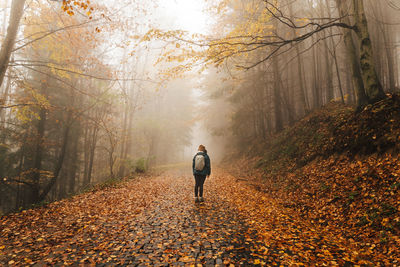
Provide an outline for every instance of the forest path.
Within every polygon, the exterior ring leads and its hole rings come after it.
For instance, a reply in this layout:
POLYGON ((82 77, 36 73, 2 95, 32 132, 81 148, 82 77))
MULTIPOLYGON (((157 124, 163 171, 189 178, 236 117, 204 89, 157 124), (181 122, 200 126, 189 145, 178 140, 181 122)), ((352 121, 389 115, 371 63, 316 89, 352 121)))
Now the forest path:
POLYGON ((358 255, 341 245, 342 241, 327 229, 318 229, 277 204, 265 194, 242 182, 238 182, 235 178, 221 170, 217 170, 205 184, 205 203, 193 203, 193 178, 189 172, 178 170, 167 172, 158 176, 131 180, 115 187, 84 194, 43 207, 0 218, 0 265, 11 265, 36 264, 36 266, 51 265, 92 265, 187 266, 201 264, 205 266, 272 265, 291 265, 295 263, 313 264, 348 265, 358 255))

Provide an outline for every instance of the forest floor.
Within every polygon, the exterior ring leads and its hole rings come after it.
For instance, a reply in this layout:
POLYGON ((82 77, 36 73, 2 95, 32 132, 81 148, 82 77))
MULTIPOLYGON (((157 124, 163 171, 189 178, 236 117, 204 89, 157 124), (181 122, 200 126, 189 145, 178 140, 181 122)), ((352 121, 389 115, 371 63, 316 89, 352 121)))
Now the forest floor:
POLYGON ((400 112, 400 96, 393 95, 357 113, 351 108, 334 102, 310 114, 281 133, 262 142, 255 140, 253 146, 247 146, 248 154, 242 153, 244 158, 219 169, 213 168, 212 178, 205 181, 205 203, 194 203, 193 194, 194 180, 188 167, 165 170, 161 173, 139 177, 44 206, 4 216, 0 220, 0 265, 83 265, 204 266, 276 265, 287 266, 301 265, 334 266, 400 266, 400 112))
POLYGON ((4 216, 0 220, 0 265, 98 265, 181 266, 212 266, 281 265, 285 266, 298 265, 310 265, 351 266, 355 264, 374 264, 374 259, 362 256, 349 240, 339 235, 330 228, 317 225, 299 215, 292 209, 284 207, 269 195, 238 179, 221 169, 214 170, 213 176, 205 182, 205 203, 194 203, 193 192, 194 180, 188 169, 184 170, 167 171, 161 174, 129 180, 111 187, 83 194, 42 207, 4 216))
POLYGON ((400 266, 400 95, 389 95, 386 99, 366 107, 359 112, 355 112, 354 108, 333 102, 322 108, 312 112, 292 126, 266 140, 255 140, 252 145, 248 145, 241 155, 242 159, 226 166, 234 176, 254 186, 258 190, 265 193, 286 209, 330 233, 349 242, 358 256, 351 260, 370 261, 371 265, 400 266))

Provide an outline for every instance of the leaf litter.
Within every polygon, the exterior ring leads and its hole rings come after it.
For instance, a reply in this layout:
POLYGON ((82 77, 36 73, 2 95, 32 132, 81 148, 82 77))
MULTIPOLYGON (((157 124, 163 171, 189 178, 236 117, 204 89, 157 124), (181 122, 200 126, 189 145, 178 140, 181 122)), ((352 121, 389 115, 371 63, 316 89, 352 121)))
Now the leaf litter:
POLYGON ((218 168, 210 179, 205 182, 205 203, 198 204, 193 202, 193 178, 188 171, 171 171, 156 176, 131 180, 118 186, 80 195, 42 207, 2 217, 0 221, 0 263, 7 265, 26 265, 30 264, 49 265, 98 265, 102 264, 152 266, 200 266, 215 265, 219 266, 274 265, 322 265, 341 266, 359 264, 374 264, 371 259, 366 257, 346 238, 330 227, 315 224, 292 209, 284 206, 268 194, 245 182, 238 182, 237 178, 218 168))

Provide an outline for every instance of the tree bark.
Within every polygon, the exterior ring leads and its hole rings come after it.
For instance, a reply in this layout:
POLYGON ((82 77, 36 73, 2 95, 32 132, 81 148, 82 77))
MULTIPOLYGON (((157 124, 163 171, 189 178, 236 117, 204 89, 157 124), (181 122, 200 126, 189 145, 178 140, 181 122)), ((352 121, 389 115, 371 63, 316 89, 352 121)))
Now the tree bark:
MULTIPOLYGON (((351 67, 352 76, 352 80, 356 97, 356 104, 358 109, 360 109, 368 103, 368 99, 365 92, 364 82, 362 76, 358 58, 357 57, 357 53, 356 48, 353 41, 352 32, 348 29, 343 29, 344 33, 344 41, 346 48, 347 57, 351 67)), ((350 20, 347 13, 346 2, 345 0, 336 0, 339 12, 340 18, 341 16, 343 22, 351 26, 350 20)))
POLYGON ((20 20, 22 16, 25 4, 25 0, 13 0, 11 5, 11 9, 10 14, 9 23, 6 36, 2 45, 0 52, 0 88, 2 84, 5 76, 5 75, 9 62, 12 51, 18 31, 20 20))
POLYGON ((363 0, 353 0, 353 7, 355 16, 356 24, 356 33, 358 37, 358 43, 360 50, 360 54, 359 59, 362 72, 362 77, 364 84, 367 97, 369 103, 374 103, 386 97, 382 87, 381 83, 376 72, 372 46, 370 37, 368 27, 367 19, 365 13, 363 0))

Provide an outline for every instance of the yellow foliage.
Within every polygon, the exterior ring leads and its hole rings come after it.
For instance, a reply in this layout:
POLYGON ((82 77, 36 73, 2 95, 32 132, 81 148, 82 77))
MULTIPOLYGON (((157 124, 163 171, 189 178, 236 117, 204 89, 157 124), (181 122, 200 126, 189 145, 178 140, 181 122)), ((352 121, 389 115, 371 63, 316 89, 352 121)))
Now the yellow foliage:
MULTIPOLYGON (((214 30, 214 36, 206 36, 198 34, 189 34, 188 32, 179 30, 168 31, 164 31, 157 29, 152 29, 140 38, 140 42, 148 42, 155 39, 166 41, 166 47, 155 64, 164 63, 178 63, 179 65, 165 70, 161 73, 165 78, 180 77, 186 71, 192 70, 201 61, 207 66, 211 65, 220 66, 228 60, 234 60, 239 66, 241 62, 250 62, 258 59, 259 54, 256 53, 261 49, 272 49, 263 44, 266 42, 276 41, 276 37, 274 33, 275 29, 271 19, 272 15, 265 7, 265 3, 260 1, 222 0, 217 3, 210 3, 218 13, 219 17, 216 28, 214 30)), ((278 8, 278 0, 273 0, 271 3, 278 8)), ((138 38, 137 35, 132 38, 138 38)))
POLYGON ((18 98, 18 105, 12 108, 12 111, 15 112, 16 117, 19 121, 23 123, 27 123, 35 119, 40 119, 40 116, 38 114, 38 108, 45 109, 50 109, 51 105, 46 96, 40 93, 32 87, 27 83, 21 83, 20 85, 24 92, 23 97, 18 98))
MULTIPOLYGON (((52 76, 65 80, 72 80, 75 73, 84 73, 82 61, 83 57, 88 58, 87 53, 93 46, 96 39, 92 37, 92 31, 86 28, 74 27, 68 28, 72 25, 79 25, 80 23, 77 17, 63 16, 62 20, 55 18, 55 14, 51 7, 47 7, 43 5, 31 9, 27 14, 27 19, 30 22, 24 28, 24 37, 28 40, 32 40, 32 43, 27 47, 30 59, 39 61, 41 67, 45 67, 51 72, 52 76), (68 27, 66 30, 59 30, 68 27)), ((89 1, 74 1, 73 4, 83 8, 89 4, 89 1)), ((66 13, 71 15, 72 10, 67 10, 66 13)), ((90 15, 92 8, 87 11, 87 15, 90 15)))
POLYGON ((231 10, 224 15, 226 21, 234 21, 234 27, 227 32, 224 37, 211 41, 209 44, 209 48, 207 52, 207 61, 212 62, 218 66, 230 58, 233 58, 238 61, 249 61, 254 55, 255 50, 262 49, 264 40, 273 40, 273 35, 274 27, 271 21, 271 14, 266 10, 264 5, 259 2, 250 2, 244 3, 241 1, 232 1, 234 2, 231 6, 231 10))

